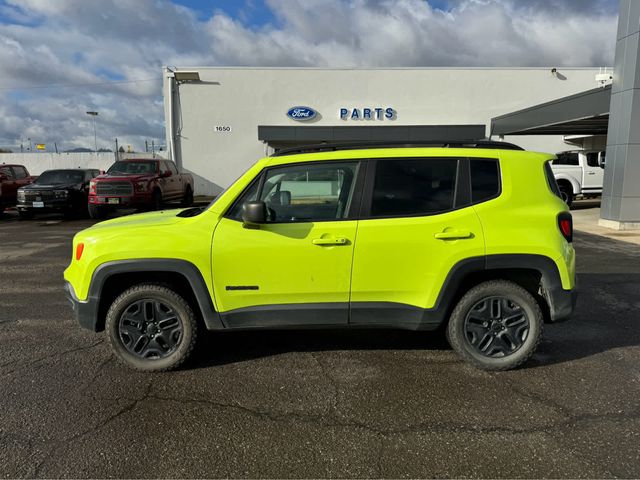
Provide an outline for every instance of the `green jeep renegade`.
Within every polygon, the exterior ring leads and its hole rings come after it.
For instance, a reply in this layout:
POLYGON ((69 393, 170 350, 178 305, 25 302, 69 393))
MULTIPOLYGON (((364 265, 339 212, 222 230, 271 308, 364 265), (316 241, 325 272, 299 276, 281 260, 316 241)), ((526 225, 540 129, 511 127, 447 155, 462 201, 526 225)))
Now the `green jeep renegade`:
POLYGON ((527 152, 511 144, 487 141, 460 145, 349 148, 333 146, 285 151, 259 161, 207 207, 135 215, 102 222, 75 235, 72 261, 65 273, 67 293, 80 325, 94 331, 105 331, 117 357, 136 369, 155 371, 172 369, 184 363, 194 348, 200 326, 209 330, 229 329, 334 327, 433 330, 445 327, 451 345, 467 362, 486 370, 507 370, 521 365, 533 354, 540 341, 544 324, 569 318, 576 302, 575 255, 572 245, 572 218, 560 196, 549 164, 554 155, 527 152))

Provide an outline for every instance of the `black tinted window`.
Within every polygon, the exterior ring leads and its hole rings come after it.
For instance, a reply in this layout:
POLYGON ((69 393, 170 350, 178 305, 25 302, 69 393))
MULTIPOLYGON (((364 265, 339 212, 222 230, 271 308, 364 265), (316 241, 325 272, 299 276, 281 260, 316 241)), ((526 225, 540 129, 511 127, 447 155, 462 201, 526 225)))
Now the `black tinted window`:
POLYGON ((590 152, 586 154, 587 160, 587 165, 590 167, 599 167, 598 154, 598 152, 590 152))
POLYGON ((560 198, 562 198, 562 196, 556 181, 550 162, 546 162, 544 166, 545 176, 547 180, 548 185, 550 189, 554 194, 560 198))
POLYGON ((579 165, 579 157, 578 153, 566 152, 568 153, 561 153, 557 154, 557 159, 553 161, 553 165, 579 165))
POLYGON ((14 178, 12 169, 10 167, 6 167, 0 166, 0 173, 4 174, 7 177, 11 179, 13 179, 14 178))
POLYGON ((27 177, 28 176, 26 171, 24 167, 13 167, 16 179, 22 179, 27 177))
POLYGON ((489 199, 498 195, 500 191, 500 183, 499 166, 497 160, 483 159, 471 159, 470 164, 470 169, 472 189, 472 203, 478 203, 489 199))
POLYGON ((428 215, 440 212, 451 210, 454 204, 454 194, 458 163, 458 159, 405 159, 401 160, 379 160, 377 166, 371 210, 371 215, 375 217, 428 215))

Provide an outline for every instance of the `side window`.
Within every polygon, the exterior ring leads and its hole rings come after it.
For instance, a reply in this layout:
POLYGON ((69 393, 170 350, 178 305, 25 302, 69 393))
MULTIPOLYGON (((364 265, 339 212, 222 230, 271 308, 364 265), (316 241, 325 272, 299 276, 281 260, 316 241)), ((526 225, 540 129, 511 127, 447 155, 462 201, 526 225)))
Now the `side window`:
POLYGON ((10 167, 6 167, 0 166, 0 173, 4 174, 6 176, 10 179, 13 179, 14 177, 12 170, 10 167))
POLYGON ((601 167, 602 165, 603 169, 606 164, 606 151, 602 151, 601 153, 600 151, 601 167))
POLYGON ((399 159, 381 160, 377 162, 371 211, 373 217, 429 215, 443 212, 453 209, 455 188, 458 165, 458 159, 452 158, 440 159, 399 159))
POLYGON ((472 191, 471 193, 472 203, 476 204, 498 196, 500 192, 500 183, 499 164, 497 160, 487 159, 470 159, 470 170, 472 191))
POLYGON ((171 170, 174 175, 179 173, 178 172, 178 171, 175 164, 171 161, 166 161, 168 162, 165 162, 169 169, 170 170, 171 170))
POLYGON ((554 165, 572 165, 579 166, 579 154, 574 152, 566 152, 557 154, 557 159, 552 161, 554 165))
POLYGON ((16 180, 17 179, 23 179, 27 177, 28 176, 26 171, 24 167, 17 166, 13 168, 16 180))
POLYGON ((343 219, 347 217, 353 196, 358 167, 358 163, 354 162, 345 163, 331 162, 332 163, 294 165, 267 169, 262 182, 256 179, 236 202, 227 216, 237 220, 241 218, 242 206, 244 202, 258 199, 265 202, 268 212, 268 222, 276 223, 327 221, 343 219))
POLYGON ((599 167, 598 156, 598 152, 590 152, 586 154, 587 164, 590 167, 599 167))

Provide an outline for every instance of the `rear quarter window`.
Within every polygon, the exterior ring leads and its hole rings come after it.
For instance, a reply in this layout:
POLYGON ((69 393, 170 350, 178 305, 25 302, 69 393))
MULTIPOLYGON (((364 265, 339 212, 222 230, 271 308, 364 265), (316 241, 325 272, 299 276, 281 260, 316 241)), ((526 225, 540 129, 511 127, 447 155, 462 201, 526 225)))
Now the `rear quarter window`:
POLYGON ((493 159, 471 159, 470 164, 471 186, 471 199, 473 204, 480 203, 498 197, 501 191, 501 187, 499 167, 498 161, 493 159))
POLYGON ((546 162, 544 165, 545 176, 549 187, 553 194, 554 194, 560 198, 562 198, 561 194, 551 167, 551 162, 546 162))

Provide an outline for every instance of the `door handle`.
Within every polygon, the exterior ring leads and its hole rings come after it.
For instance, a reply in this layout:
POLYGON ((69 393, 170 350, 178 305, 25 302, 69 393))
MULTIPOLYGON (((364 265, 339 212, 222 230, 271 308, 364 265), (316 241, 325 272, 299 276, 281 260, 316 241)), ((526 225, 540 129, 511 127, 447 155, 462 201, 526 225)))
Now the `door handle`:
POLYGON ((588 175, 595 175, 595 172, 587 172, 588 175))
POLYGON ((343 237, 336 238, 321 238, 313 239, 312 242, 314 245, 323 246, 344 245, 348 245, 348 239, 343 237))
POLYGON ((461 239, 468 238, 472 237, 472 233, 468 230, 460 230, 457 229, 453 230, 449 230, 434 234, 434 238, 443 240, 456 239, 461 239))

